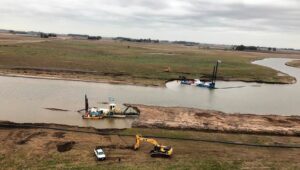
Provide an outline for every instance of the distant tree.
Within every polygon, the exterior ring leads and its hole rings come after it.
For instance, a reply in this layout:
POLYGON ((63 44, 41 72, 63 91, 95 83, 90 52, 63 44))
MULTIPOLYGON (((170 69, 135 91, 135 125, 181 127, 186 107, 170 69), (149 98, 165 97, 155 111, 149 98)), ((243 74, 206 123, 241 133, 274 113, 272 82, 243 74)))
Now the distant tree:
POLYGON ((236 45, 235 50, 240 51, 246 51, 244 50, 253 51, 257 51, 258 49, 258 47, 254 46, 248 46, 240 45, 238 46, 237 47, 236 45))
POLYGON ((244 45, 240 45, 236 47, 237 52, 238 51, 242 51, 246 50, 246 47, 244 45))
POLYGON ((93 40, 99 40, 103 38, 100 36, 88 36, 88 38, 86 39, 93 40))
POLYGON ((42 38, 49 38, 49 35, 45 33, 41 33, 40 36, 42 38))
POLYGON ((57 37, 57 35, 53 33, 49 33, 48 36, 51 37, 57 37))
POLYGON ((257 47, 253 46, 248 46, 250 47, 246 47, 247 50, 256 51, 258 50, 257 47))

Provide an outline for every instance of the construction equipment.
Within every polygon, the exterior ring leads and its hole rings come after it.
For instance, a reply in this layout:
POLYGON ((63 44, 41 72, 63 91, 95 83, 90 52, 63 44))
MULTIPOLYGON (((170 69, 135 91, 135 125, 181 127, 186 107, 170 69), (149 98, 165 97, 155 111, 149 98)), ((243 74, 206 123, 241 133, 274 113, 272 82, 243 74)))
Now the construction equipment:
POLYGON ((117 111, 116 104, 114 103, 109 103, 109 108, 103 108, 93 107, 89 108, 88 99, 86 94, 85 96, 85 114, 81 117, 84 119, 101 119, 105 117, 113 117, 114 115, 117 111))
POLYGON ((119 108, 116 105, 113 101, 114 100, 110 99, 110 102, 106 104, 108 104, 108 108, 93 107, 89 107, 89 104, 88 99, 86 94, 85 97, 85 109, 80 110, 77 112, 85 111, 84 115, 82 115, 82 118, 85 119, 94 119, 113 118, 125 118, 128 116, 138 116, 140 111, 136 108, 129 105, 126 105, 126 109, 123 111, 119 108))
POLYGON ((211 87, 214 88, 215 88, 215 82, 217 78, 218 67, 221 62, 221 60, 218 60, 215 66, 214 66, 211 82, 211 87))
POLYGON ((153 144, 154 146, 153 150, 150 151, 151 157, 169 157, 171 156, 173 152, 173 148, 169 146, 160 145, 155 139, 149 138, 145 138, 139 135, 136 135, 136 142, 134 146, 134 150, 138 150, 140 146, 140 141, 144 141, 153 144))
POLYGON ((201 81, 200 79, 187 80, 184 76, 180 76, 181 82, 181 84, 188 85, 192 85, 200 87, 203 87, 211 89, 215 89, 215 84, 216 82, 218 69, 219 65, 221 62, 219 59, 216 63, 216 65, 214 66, 212 75, 211 80, 210 82, 201 81))

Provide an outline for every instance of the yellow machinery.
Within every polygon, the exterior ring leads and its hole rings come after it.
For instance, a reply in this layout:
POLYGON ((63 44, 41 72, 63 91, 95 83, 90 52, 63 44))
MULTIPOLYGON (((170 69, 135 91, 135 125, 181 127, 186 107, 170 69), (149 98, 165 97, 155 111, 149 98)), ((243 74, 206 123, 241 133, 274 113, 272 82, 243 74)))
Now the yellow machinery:
POLYGON ((140 135, 136 135, 136 142, 134 146, 134 150, 135 150, 139 149, 140 145, 140 141, 144 141, 150 143, 154 145, 154 149, 150 151, 151 157, 169 157, 171 156, 173 152, 173 148, 169 146, 165 146, 161 145, 155 140, 154 139, 141 137, 140 135))

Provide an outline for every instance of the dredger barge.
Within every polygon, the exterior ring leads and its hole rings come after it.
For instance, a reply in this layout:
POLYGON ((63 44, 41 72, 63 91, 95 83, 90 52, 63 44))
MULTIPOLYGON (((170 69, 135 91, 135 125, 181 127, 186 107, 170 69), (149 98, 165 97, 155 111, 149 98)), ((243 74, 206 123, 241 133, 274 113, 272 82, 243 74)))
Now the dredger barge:
POLYGON ((123 110, 117 107, 117 106, 114 102, 110 102, 108 105, 108 108, 93 107, 89 107, 89 104, 88 99, 86 94, 85 96, 85 106, 84 113, 82 116, 83 119, 94 119, 113 118, 119 118, 134 117, 139 116, 140 112, 138 109, 139 108, 132 107, 132 106, 128 104, 124 104, 125 108, 123 110))
POLYGON ((206 82, 204 81, 199 80, 201 79, 197 79, 189 80, 182 76, 181 79, 181 84, 186 85, 192 85, 194 86, 207 88, 211 89, 215 89, 215 87, 217 76, 218 69, 219 65, 221 62, 219 59, 213 69, 212 78, 211 76, 211 81, 206 82))

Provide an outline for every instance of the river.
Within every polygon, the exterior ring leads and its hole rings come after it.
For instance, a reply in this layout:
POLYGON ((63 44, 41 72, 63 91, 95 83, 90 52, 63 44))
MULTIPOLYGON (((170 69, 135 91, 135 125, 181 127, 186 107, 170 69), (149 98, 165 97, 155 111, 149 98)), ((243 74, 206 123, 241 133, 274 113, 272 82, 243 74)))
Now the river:
MULTIPOLYGON (((107 101, 110 97, 114 98, 116 103, 128 103, 167 106, 173 106, 192 107, 196 108, 218 110, 230 113, 278 114, 283 115, 300 115, 300 84, 296 83, 291 85, 283 85, 265 84, 238 82, 229 82, 217 81, 217 90, 210 90, 203 88, 181 85, 176 81, 167 83, 166 88, 158 87, 146 87, 127 85, 120 85, 74 81, 55 80, 9 77, 0 76, 0 120, 5 120, 22 123, 24 122, 37 123, 52 123, 83 126, 90 126, 98 128, 127 128, 131 126, 133 119, 82 120, 80 115, 76 110, 84 108, 84 95, 88 94, 90 105, 97 106, 102 102, 107 101), (67 112, 51 111, 43 108, 58 108, 71 110, 67 112)), ((292 59, 279 59, 272 58, 256 61, 254 63, 275 69, 300 79, 300 69, 289 67, 284 64, 292 59)))

